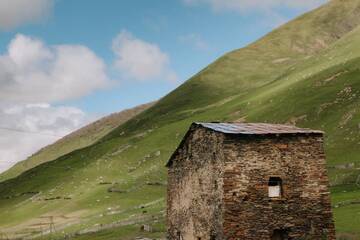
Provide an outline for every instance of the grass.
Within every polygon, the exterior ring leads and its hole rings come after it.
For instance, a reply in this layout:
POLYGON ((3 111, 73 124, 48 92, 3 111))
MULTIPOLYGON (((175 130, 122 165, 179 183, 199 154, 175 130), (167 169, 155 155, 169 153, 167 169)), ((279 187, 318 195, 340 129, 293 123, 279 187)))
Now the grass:
MULTIPOLYGON (((360 15, 356 9, 360 6, 360 1, 334 1, 283 26, 248 47, 232 52, 219 59, 153 106, 110 132, 95 143, 62 156, 53 161, 41 164, 24 172, 15 178, 0 183, 0 211, 5 217, 0 219, 0 231, 15 236, 36 224, 43 223, 41 216, 54 216, 56 233, 51 237, 61 239, 70 234, 75 239, 132 239, 139 236, 158 238, 165 236, 164 216, 166 185, 166 161, 177 146, 191 123, 195 121, 234 121, 239 119, 252 122, 293 123, 300 126, 326 130, 326 150, 328 158, 328 168, 332 186, 332 199, 337 230, 340 235, 347 238, 360 236, 359 207, 360 190, 356 183, 360 172, 360 152, 357 147, 360 143, 360 84, 360 28, 355 27, 360 23, 360 15), (153 225, 156 230, 152 233, 141 232, 140 227, 144 222, 153 225), (99 230, 99 226, 111 227, 116 222, 116 226, 93 233, 83 233, 89 231, 99 230), (115 188, 121 192, 108 192, 110 187, 115 188)), ((49 234, 41 239, 50 239, 49 234)))

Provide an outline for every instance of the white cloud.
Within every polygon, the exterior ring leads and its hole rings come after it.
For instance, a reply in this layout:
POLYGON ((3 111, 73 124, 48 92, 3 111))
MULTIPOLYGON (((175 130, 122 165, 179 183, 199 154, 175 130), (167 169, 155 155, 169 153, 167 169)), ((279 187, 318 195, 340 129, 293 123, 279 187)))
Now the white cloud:
POLYGON ((77 98, 88 94, 97 89, 105 87, 110 83, 106 73, 106 67, 102 59, 96 56, 91 50, 84 46, 80 45, 66 45, 46 46, 42 41, 24 35, 18 34, 11 42, 8 48, 8 52, 0 56, 0 100, 4 101, 23 102, 53 102, 67 100, 77 98))
POLYGON ((47 16, 51 10, 53 4, 53 0, 0 0, 0 29, 4 30, 8 30, 16 27, 23 24, 36 22, 47 16))
POLYGON ((179 41, 182 43, 187 44, 191 46, 195 49, 204 51, 208 51, 210 48, 207 42, 198 34, 194 33, 190 33, 190 34, 183 35, 179 37, 179 41))
POLYGON ((88 48, 80 45, 64 45, 48 46, 40 40, 19 34, 10 43, 6 53, 0 55, 0 172, 8 168, 17 162, 23 160, 36 151, 89 122, 90 118, 80 109, 67 106, 54 106, 50 103, 64 101, 87 95, 93 91, 107 86, 110 82, 107 76, 105 63, 88 48))
POLYGON ((173 81, 177 80, 176 74, 171 70, 169 56, 160 49, 156 44, 147 42, 137 38, 127 31, 122 31, 113 41, 113 50, 116 56, 114 64, 117 70, 124 76, 132 79, 145 81, 146 80, 163 79, 173 81))
MULTIPOLYGON (((0 172, 5 170, 17 162, 26 159, 29 155, 89 122, 90 118, 84 112, 77 108, 60 106, 55 107, 52 103, 57 103, 81 97, 101 88, 108 86, 111 82, 106 73, 107 69, 105 63, 88 48, 81 45, 57 45, 51 46, 47 45, 41 40, 20 34, 18 33, 10 43, 6 52, 0 55, 0 172)), ((115 65, 122 75, 138 80, 164 79, 174 81, 177 77, 170 67, 170 61, 168 55, 160 50, 158 46, 136 38, 124 30, 113 40, 113 49, 116 56, 115 65)))
POLYGON ((17 162, 25 159, 30 155, 41 148, 55 141, 61 137, 77 129, 85 124, 89 121, 89 117, 82 111, 76 108, 63 106, 55 107, 45 103, 40 104, 0 104, 0 172, 1 172, 7 169, 17 162), (13 130, 5 130, 7 129, 15 129, 13 130))
POLYGON ((250 11, 271 12, 278 8, 286 8, 293 9, 308 10, 319 6, 328 0, 300 0, 302 1, 294 0, 183 0, 185 4, 191 5, 206 4, 212 7, 213 11, 221 11, 225 10, 230 11, 234 11, 238 12, 242 14, 248 14, 250 11))

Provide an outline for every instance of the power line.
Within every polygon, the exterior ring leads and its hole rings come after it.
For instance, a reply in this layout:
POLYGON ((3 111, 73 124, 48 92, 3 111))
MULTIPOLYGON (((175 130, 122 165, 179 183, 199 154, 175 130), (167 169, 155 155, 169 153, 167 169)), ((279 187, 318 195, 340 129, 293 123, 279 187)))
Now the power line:
POLYGON ((20 129, 5 127, 0 126, 0 130, 10 131, 22 133, 28 134, 32 134, 48 136, 57 137, 63 137, 63 136, 42 132, 29 131, 20 129))

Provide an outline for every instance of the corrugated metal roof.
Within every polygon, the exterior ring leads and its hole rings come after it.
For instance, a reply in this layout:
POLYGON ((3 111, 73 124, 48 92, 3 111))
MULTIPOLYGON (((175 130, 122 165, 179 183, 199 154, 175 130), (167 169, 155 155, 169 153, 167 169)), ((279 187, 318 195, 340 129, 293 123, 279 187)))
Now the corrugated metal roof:
POLYGON ((279 124, 257 123, 206 123, 196 122, 195 124, 199 125, 206 128, 211 129, 215 131, 230 134, 236 134, 253 135, 276 134, 323 134, 323 131, 314 130, 306 128, 299 128, 294 126, 288 125, 279 124))

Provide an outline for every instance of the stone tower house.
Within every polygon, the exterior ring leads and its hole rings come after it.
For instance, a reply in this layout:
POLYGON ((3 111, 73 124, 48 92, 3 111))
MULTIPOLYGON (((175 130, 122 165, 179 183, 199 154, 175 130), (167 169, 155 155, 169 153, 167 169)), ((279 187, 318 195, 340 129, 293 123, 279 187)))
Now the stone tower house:
POLYGON ((168 184, 167 213, 168 239, 175 240, 230 240, 234 239, 245 240, 280 240, 285 239, 300 240, 335 240, 335 232, 332 217, 325 156, 323 146, 323 132, 283 125, 267 124, 217 123, 193 123, 178 148, 174 153, 167 164, 168 170, 168 184))

